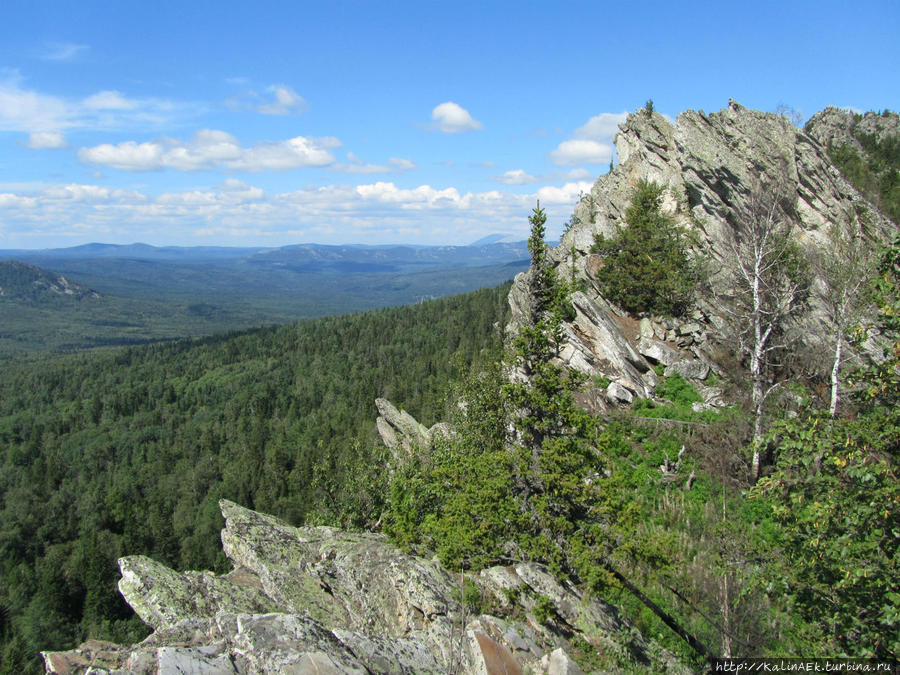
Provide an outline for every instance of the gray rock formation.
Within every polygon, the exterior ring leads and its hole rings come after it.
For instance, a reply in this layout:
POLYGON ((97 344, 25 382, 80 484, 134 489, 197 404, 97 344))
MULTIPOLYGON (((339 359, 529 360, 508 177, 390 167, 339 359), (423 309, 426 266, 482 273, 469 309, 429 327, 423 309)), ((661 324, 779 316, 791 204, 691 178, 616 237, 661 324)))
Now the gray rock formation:
POLYGON ((327 527, 295 527, 224 500, 219 504, 226 521, 221 542, 235 570, 221 577, 208 572, 176 572, 140 555, 121 559, 120 593, 155 633, 142 642, 128 647, 92 640, 72 651, 43 653, 47 673, 202 673, 212 675, 263 673, 524 673, 580 673, 571 644, 576 637, 607 657, 610 667, 626 663, 638 668, 687 672, 673 658, 640 636, 611 606, 560 583, 543 567, 530 563, 488 569, 468 578, 479 590, 463 604, 460 578, 433 561, 406 555, 377 534, 350 533, 327 527), (550 600, 555 614, 541 624, 533 610, 542 597, 550 600))
POLYGON ((404 410, 399 410, 389 401, 383 398, 379 398, 375 401, 379 414, 376 420, 376 427, 383 442, 391 451, 395 460, 405 459, 416 449, 424 449, 430 446, 436 434, 450 434, 450 427, 445 423, 438 423, 429 428, 416 421, 414 417, 404 410))
POLYGON ((831 143, 836 146, 844 146, 848 145, 860 154, 865 154, 865 150, 855 136, 851 133, 852 129, 865 134, 874 136, 880 142, 886 138, 900 136, 900 116, 896 113, 881 114, 870 112, 860 115, 847 110, 829 106, 812 117, 806 125, 806 132, 825 147, 831 143))
MULTIPOLYGON (((615 140, 620 163, 611 173, 600 177, 576 207, 572 226, 550 254, 562 276, 583 280, 586 291, 574 295, 576 318, 567 327, 567 338, 560 360, 580 371, 609 378, 616 386, 606 400, 629 401, 622 388, 634 396, 652 396, 657 378, 650 365, 659 363, 697 382, 716 368, 713 355, 729 334, 726 314, 717 298, 727 292, 728 274, 733 265, 732 242, 750 205, 753 188, 761 183, 778 183, 792 206, 794 233, 800 247, 808 251, 829 251, 829 225, 851 219, 853 227, 862 228, 858 213, 867 212, 866 230, 875 238, 882 238, 895 228, 838 173, 821 143, 780 116, 749 110, 732 101, 726 109, 709 115, 701 111, 685 111, 673 124, 659 113, 636 112, 622 124, 615 140), (639 180, 655 181, 665 187, 661 208, 692 236, 696 244, 691 254, 707 263, 712 289, 699 295, 695 313, 681 320, 630 317, 616 307, 615 298, 603 298, 592 277, 601 261, 590 252, 596 234, 611 236, 624 225, 625 212, 639 180)), ((514 325, 528 315, 528 272, 518 275, 509 296, 514 325)), ((814 343, 823 332, 816 329, 826 321, 814 297, 811 310, 797 325, 806 343, 814 343)), ((820 114, 826 120, 848 113, 831 109, 820 114)), ((882 134, 880 115, 865 122, 882 134)))

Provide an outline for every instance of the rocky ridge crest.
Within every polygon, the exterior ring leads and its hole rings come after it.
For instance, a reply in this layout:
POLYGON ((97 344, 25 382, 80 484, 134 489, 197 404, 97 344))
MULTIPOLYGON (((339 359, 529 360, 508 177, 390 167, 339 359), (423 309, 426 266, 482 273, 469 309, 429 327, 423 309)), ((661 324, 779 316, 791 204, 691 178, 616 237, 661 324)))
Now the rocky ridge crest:
MULTIPOLYGON (((581 281, 583 289, 571 297, 577 317, 565 325, 566 339, 559 357, 566 366, 610 383, 581 393, 580 404, 593 411, 631 402, 635 397, 652 398, 658 381, 654 366, 661 365, 694 381, 705 400, 700 407, 721 404, 721 391, 702 384, 709 372, 721 372, 715 356, 729 336, 727 317, 714 298, 726 287, 732 262, 731 245, 751 204, 754 190, 763 185, 777 185, 790 205, 794 237, 803 251, 828 253, 832 249, 829 232, 832 223, 845 222, 875 241, 883 239, 896 227, 841 176, 821 142, 779 115, 750 110, 731 100, 727 109, 712 114, 688 110, 673 122, 657 112, 638 111, 627 118, 615 138, 620 163, 609 173, 599 178, 577 205, 570 226, 551 255, 561 277, 581 281), (644 180, 665 186, 661 209, 693 238, 692 255, 709 269, 709 288, 699 293, 691 314, 678 318, 630 316, 601 294, 592 274, 603 261, 590 251, 596 235, 613 236, 625 223, 625 213, 638 182, 644 180)), ((512 330, 528 316, 528 272, 518 275, 508 298, 513 312, 512 330)), ((816 343, 816 327, 827 321, 815 296, 810 309, 799 323, 806 343, 816 343)))
POLYGON ((208 572, 176 572, 142 555, 120 559, 120 593, 154 633, 138 645, 124 646, 92 640, 69 652, 43 653, 47 673, 201 673, 212 675, 255 673, 547 673, 575 675, 582 672, 574 654, 587 645, 609 661, 637 662, 653 670, 684 672, 673 657, 642 637, 613 607, 559 582, 543 567, 532 562, 491 568, 462 579, 436 562, 405 554, 378 534, 345 532, 329 527, 295 527, 222 499, 220 507, 227 523, 222 533, 223 548, 235 569, 222 577, 208 572))

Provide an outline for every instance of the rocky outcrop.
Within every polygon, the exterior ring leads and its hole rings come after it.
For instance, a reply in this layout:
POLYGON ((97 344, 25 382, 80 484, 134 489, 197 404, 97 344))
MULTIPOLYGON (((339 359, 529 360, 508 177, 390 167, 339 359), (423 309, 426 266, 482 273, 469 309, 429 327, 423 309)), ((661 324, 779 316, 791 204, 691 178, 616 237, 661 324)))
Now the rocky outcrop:
POLYGON ((670 656, 642 637, 609 605, 557 580, 542 566, 530 563, 488 569, 462 583, 459 575, 444 569, 439 563, 405 554, 378 534, 350 533, 327 527, 295 527, 224 500, 219 504, 227 524, 222 532, 223 547, 235 570, 220 577, 209 572, 176 572, 140 555, 121 559, 120 593, 155 633, 142 642, 128 647, 92 640, 71 651, 42 654, 48 673, 197 673, 230 675, 249 673, 581 673, 575 652, 613 668, 628 663, 630 668, 687 672, 670 656))
POLYGON ((883 113, 868 112, 864 114, 855 113, 849 110, 829 106, 812 117, 806 125, 806 132, 827 148, 831 144, 838 147, 849 146, 863 156, 867 153, 855 134, 870 135, 880 142, 887 138, 900 136, 900 114, 887 112, 883 113))
POLYGON ((77 299, 90 298, 100 298, 99 294, 88 287, 70 281, 65 277, 32 265, 14 260, 9 261, 0 261, 0 296, 16 299, 29 299, 34 300, 46 297, 61 296, 69 296, 77 299))
POLYGON ((375 402, 379 415, 376 420, 376 427, 383 442, 391 451, 395 460, 400 460, 406 458, 416 449, 424 449, 430 446, 436 434, 450 434, 450 427, 445 423, 437 423, 429 428, 416 421, 414 417, 404 410, 398 410, 389 400, 382 398, 377 398, 375 402))
MULTIPOLYGON (((567 327, 567 339, 560 356, 563 363, 587 374, 605 377, 614 385, 604 400, 628 403, 633 396, 652 397, 657 377, 651 365, 664 364, 667 374, 678 373, 699 384, 716 365, 715 353, 729 335, 726 313, 716 299, 727 292, 729 271, 733 266, 732 243, 750 209, 754 191, 764 184, 777 184, 790 204, 796 242, 807 251, 830 252, 829 230, 832 223, 846 222, 878 240, 894 227, 844 179, 830 161, 821 142, 778 115, 749 110, 731 100, 727 108, 715 114, 687 110, 673 123, 658 113, 640 112, 630 115, 615 138, 620 163, 612 172, 599 178, 576 207, 571 227, 550 254, 562 276, 583 281, 584 292, 574 295, 576 317, 567 327), (692 236, 694 257, 703 261, 710 274, 709 289, 700 293, 692 315, 678 319, 658 317, 630 317, 616 306, 616 298, 604 298, 593 279, 600 260, 590 252, 595 235, 613 236, 625 223, 625 213, 639 180, 655 181, 665 187, 661 209, 692 236)), ((514 325, 528 316, 528 272, 517 277, 510 294, 514 325)), ((822 333, 815 328, 826 320, 814 297, 811 310, 802 322, 805 342, 814 343, 822 333)), ((830 109, 820 114, 829 120, 840 112, 830 109)), ((882 124, 878 120, 866 118, 866 124, 882 124)))

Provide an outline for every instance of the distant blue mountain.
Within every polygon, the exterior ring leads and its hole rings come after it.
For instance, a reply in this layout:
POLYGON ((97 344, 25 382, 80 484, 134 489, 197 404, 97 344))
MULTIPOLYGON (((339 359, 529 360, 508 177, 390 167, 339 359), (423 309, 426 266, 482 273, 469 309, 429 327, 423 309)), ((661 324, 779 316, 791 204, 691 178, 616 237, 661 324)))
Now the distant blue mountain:
POLYGON ((159 247, 141 243, 123 245, 92 243, 66 248, 31 250, 0 250, 0 260, 18 260, 48 265, 57 260, 118 259, 178 262, 188 264, 245 260, 256 264, 289 262, 320 263, 344 261, 356 263, 371 262, 381 264, 389 261, 394 264, 471 265, 506 263, 528 256, 527 243, 523 241, 509 241, 505 235, 496 234, 487 236, 468 246, 378 245, 352 244, 344 245, 298 244, 275 248, 257 247, 220 247, 208 246, 186 247, 173 246, 159 247))

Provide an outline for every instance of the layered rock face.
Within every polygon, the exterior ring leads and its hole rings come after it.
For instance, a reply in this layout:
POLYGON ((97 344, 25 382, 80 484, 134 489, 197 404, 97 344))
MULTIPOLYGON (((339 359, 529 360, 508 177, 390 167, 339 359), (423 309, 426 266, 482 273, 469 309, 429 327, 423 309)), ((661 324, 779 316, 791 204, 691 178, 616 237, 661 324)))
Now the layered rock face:
MULTIPOLYGON (((821 143, 780 116, 749 110, 732 101, 725 110, 707 115, 701 111, 685 111, 673 124, 660 114, 641 111, 628 117, 615 138, 620 162, 613 172, 599 178, 576 207, 571 227, 551 254, 561 276, 583 280, 585 290, 572 296, 577 316, 567 327, 567 342, 560 356, 566 365, 591 376, 602 375, 611 384, 584 393, 582 403, 594 411, 638 397, 651 397, 657 382, 653 366, 660 364, 699 382, 716 366, 715 351, 728 336, 727 314, 716 300, 718 290, 727 292, 728 273, 734 266, 733 244, 751 207, 754 192, 769 184, 779 187, 779 197, 789 203, 794 235, 802 250, 830 252, 829 231, 833 223, 845 223, 875 240, 884 238, 894 227, 841 176, 821 143), (625 223, 625 212, 640 180, 654 181, 665 187, 661 209, 693 237, 693 255, 704 262, 710 273, 710 290, 699 293, 692 315, 677 320, 647 317, 653 325, 642 325, 615 306, 615 298, 603 298, 593 276, 601 260, 590 252, 596 234, 612 237, 625 223)), ((527 273, 518 276, 509 296, 515 323, 523 321, 529 306, 527 273)), ((812 328, 826 320, 813 297, 812 308, 801 323, 812 328)), ((815 329, 803 336, 815 338, 815 329)))
POLYGON ((224 500, 219 504, 226 521, 221 542, 235 570, 221 577, 208 572, 178 573, 140 555, 121 559, 119 590, 141 619, 156 631, 141 643, 127 647, 92 640, 71 651, 42 654, 48 673, 194 673, 230 675, 249 673, 525 673, 581 673, 574 652, 600 654, 612 668, 617 663, 634 663, 654 671, 680 668, 671 656, 641 637, 612 607, 558 582, 543 567, 530 563, 486 569, 463 585, 460 578, 433 561, 404 554, 379 535, 346 532, 326 527, 295 527, 224 500))

